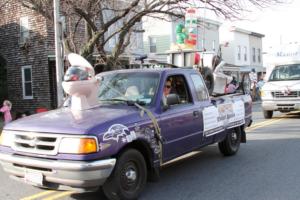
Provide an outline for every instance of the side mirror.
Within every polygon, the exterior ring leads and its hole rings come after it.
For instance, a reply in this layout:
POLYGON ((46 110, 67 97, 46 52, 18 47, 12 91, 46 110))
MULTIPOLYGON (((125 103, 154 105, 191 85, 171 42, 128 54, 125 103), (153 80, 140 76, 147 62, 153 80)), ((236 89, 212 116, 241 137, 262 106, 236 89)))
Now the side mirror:
POLYGON ((170 107, 169 105, 163 105, 162 109, 164 110, 162 111, 165 111, 171 108, 170 107))
POLYGON ((180 102, 179 96, 176 94, 169 94, 167 97, 167 105, 171 106, 172 105, 179 104, 180 102))

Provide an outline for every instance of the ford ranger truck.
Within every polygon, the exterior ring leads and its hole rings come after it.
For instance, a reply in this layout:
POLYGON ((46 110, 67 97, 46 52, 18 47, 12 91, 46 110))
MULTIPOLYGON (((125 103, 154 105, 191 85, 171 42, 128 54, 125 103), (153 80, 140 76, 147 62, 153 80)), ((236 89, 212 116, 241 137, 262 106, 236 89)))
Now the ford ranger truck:
POLYGON ((96 76, 100 81, 98 100, 99 104, 92 108, 80 111, 65 107, 16 120, 5 126, 2 132, 0 144, 0 160, 5 171, 13 178, 35 186, 61 190, 94 191, 101 188, 109 199, 137 199, 146 184, 146 180, 157 180, 159 176, 159 169, 165 163, 182 155, 217 142, 222 155, 228 156, 236 154, 239 150, 240 144, 246 142, 245 128, 251 124, 252 110, 252 104, 250 95, 234 94, 212 98, 208 94, 206 86, 200 73, 192 69, 162 68, 164 69, 145 69, 123 70, 102 73, 96 76), (170 94, 164 95, 167 80, 170 84, 170 94))

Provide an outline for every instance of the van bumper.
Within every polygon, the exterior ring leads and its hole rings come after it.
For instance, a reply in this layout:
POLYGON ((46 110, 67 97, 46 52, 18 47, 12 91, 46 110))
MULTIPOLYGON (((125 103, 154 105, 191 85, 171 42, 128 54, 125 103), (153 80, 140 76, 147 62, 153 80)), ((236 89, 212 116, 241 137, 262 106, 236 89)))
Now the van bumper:
POLYGON ((262 100, 262 106, 263 110, 272 111, 289 111, 300 110, 300 100, 278 100, 274 101, 270 100, 268 101, 264 100, 263 102, 262 100))

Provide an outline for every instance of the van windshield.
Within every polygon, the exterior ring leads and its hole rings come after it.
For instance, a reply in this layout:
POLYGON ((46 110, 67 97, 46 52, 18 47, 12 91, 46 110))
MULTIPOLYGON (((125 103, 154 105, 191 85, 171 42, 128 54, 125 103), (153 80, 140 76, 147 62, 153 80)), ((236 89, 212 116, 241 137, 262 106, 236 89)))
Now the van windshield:
POLYGON ((300 80, 300 64, 294 64, 290 65, 286 65, 276 66, 273 70, 270 76, 269 81, 283 81, 296 80, 300 80))

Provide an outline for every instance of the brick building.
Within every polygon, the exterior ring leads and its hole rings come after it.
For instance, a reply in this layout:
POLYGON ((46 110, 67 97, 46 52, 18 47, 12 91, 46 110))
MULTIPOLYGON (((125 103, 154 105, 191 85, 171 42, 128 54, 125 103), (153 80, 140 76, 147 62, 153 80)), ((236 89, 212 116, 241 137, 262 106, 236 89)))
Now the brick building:
POLYGON ((55 61, 52 59, 54 54, 54 36, 53 27, 47 22, 45 18, 33 11, 24 7, 17 3, 7 3, 0 11, 1 15, 0 20, 0 67, 2 68, 0 77, 1 86, 3 91, 7 90, 7 94, 2 94, 2 98, 8 98, 13 104, 13 110, 17 112, 27 110, 32 111, 39 107, 45 107, 50 109, 56 106, 55 61), (2 80, 6 78, 7 80, 2 80))
MULTIPOLYGON (((4 7, 0 8, 0 96, 0 100, 8 98, 13 104, 13 110, 16 112, 33 111, 39 107, 43 107, 50 109, 57 107, 56 92, 56 79, 55 58, 54 31, 53 24, 45 19, 43 16, 30 9, 24 7, 19 3, 12 3, 15 1, 9 1, 4 7)), ((134 35, 136 45, 130 45, 134 52, 126 51, 127 55, 131 53, 143 53, 142 34, 134 35)), ((104 48, 109 53, 114 46, 116 38, 112 37, 104 48)), ((85 36, 84 25, 78 28, 82 29, 76 37, 80 39, 75 42, 80 42, 79 40, 85 36)))

